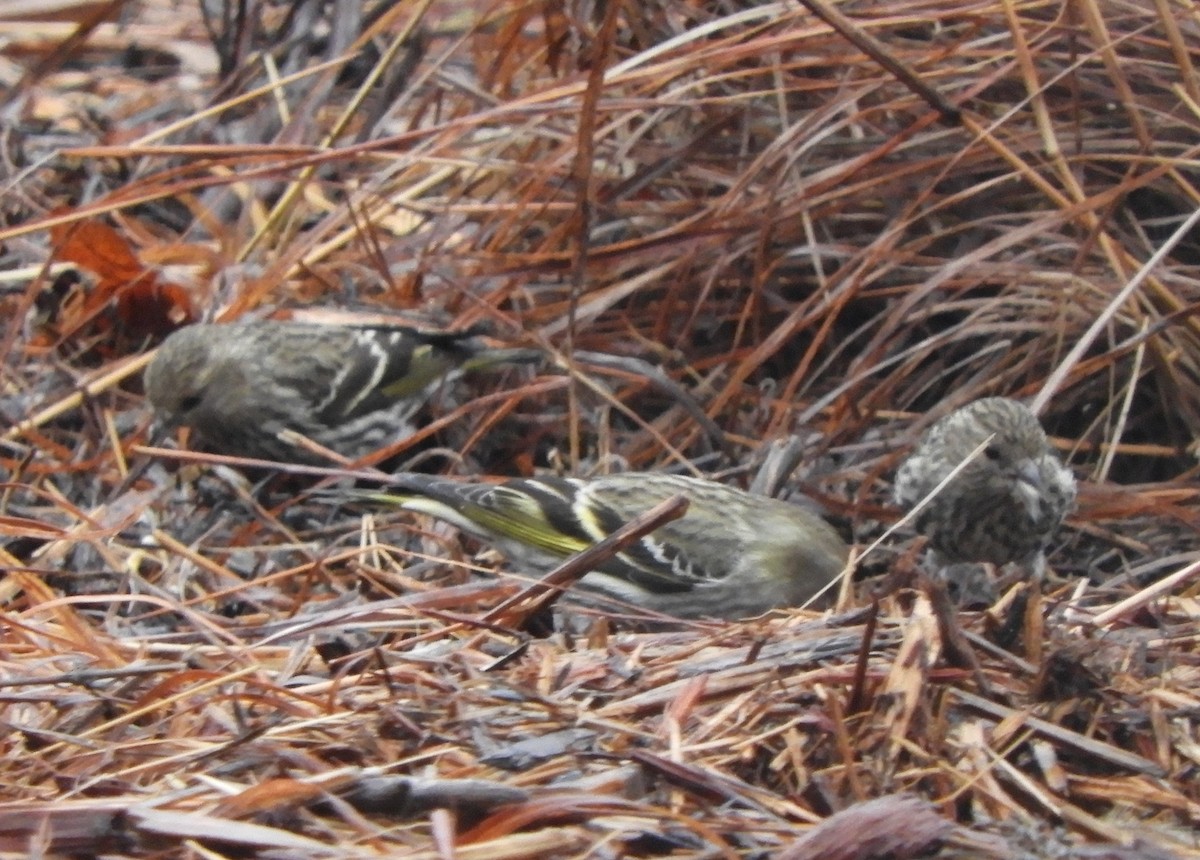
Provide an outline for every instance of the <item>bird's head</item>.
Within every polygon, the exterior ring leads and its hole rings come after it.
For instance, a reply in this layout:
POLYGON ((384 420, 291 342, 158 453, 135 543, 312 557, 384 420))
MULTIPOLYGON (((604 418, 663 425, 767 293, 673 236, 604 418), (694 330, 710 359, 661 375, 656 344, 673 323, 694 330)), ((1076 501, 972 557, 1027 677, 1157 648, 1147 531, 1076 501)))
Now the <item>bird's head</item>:
POLYGON ((992 401, 979 401, 992 408, 978 408, 967 412, 961 433, 956 440, 959 454, 964 458, 980 445, 986 443, 981 453, 964 471, 969 480, 986 486, 989 492, 1000 497, 1009 496, 1024 500, 1026 506, 1036 506, 1045 489, 1044 461, 1049 452, 1046 436, 1036 418, 1025 408, 1001 408, 992 401))
POLYGON ((1044 453, 1044 446, 1030 446, 1026 440, 1010 438, 997 435, 987 444, 981 455, 982 467, 1011 486, 1025 485, 1036 492, 1042 490, 1043 482, 1040 466, 1040 460, 1044 453))
POLYGON ((154 408, 159 420, 168 426, 203 426, 207 415, 220 415, 228 411, 222 404, 229 398, 236 398, 246 383, 238 362, 225 358, 221 342, 213 338, 209 327, 198 326, 180 330, 167 339, 145 372, 144 382, 146 394, 154 408))

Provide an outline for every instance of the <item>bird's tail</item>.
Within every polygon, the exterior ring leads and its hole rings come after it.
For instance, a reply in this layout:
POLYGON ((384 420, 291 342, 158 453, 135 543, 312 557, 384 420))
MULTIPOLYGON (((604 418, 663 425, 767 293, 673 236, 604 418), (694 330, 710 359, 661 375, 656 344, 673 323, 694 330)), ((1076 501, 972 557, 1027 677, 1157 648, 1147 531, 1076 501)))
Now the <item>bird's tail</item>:
POLYGON ((504 365, 537 364, 544 362, 547 357, 543 351, 533 348, 512 347, 510 348, 486 348, 462 362, 459 369, 466 372, 489 369, 493 367, 504 365))
POLYGON ((380 489, 332 489, 319 495, 335 497, 342 502, 361 502, 369 508, 396 508, 429 515, 448 522, 469 533, 487 539, 491 531, 488 527, 488 522, 502 534, 506 533, 505 525, 509 518, 503 511, 490 514, 475 503, 475 497, 488 491, 492 484, 449 480, 418 473, 398 473, 380 479, 380 489))

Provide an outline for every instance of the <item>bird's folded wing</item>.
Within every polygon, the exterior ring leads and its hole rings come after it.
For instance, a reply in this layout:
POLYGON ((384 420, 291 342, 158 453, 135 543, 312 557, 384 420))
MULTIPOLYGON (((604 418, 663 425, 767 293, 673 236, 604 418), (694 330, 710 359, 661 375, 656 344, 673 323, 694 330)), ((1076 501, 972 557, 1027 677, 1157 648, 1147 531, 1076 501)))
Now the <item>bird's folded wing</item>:
MULTIPOLYGON (((621 514, 593 494, 572 492, 570 480, 533 479, 519 483, 519 493, 504 487, 493 488, 486 496, 489 501, 498 502, 500 507, 519 508, 543 528, 568 538, 573 548, 568 551, 573 553, 609 536, 633 517, 621 514)), ((659 530, 637 541, 597 566, 599 571, 627 581, 645 590, 659 593, 688 591, 695 583, 697 576, 694 566, 681 548, 662 539, 663 529, 659 530)), ((554 550, 562 555, 564 549, 554 550)))
MULTIPOLYGON (((571 493, 556 493, 557 487, 548 481, 520 482, 519 488, 432 480, 422 477, 396 476, 395 483, 415 491, 411 495, 404 489, 388 496, 396 504, 446 520, 485 540, 498 537, 553 557, 566 558, 584 550, 622 526, 627 520, 610 508, 592 499, 585 505, 573 504, 571 493)), ((680 548, 659 538, 661 530, 643 538, 598 566, 598 570, 654 593, 676 593, 689 590, 703 575, 680 548)))

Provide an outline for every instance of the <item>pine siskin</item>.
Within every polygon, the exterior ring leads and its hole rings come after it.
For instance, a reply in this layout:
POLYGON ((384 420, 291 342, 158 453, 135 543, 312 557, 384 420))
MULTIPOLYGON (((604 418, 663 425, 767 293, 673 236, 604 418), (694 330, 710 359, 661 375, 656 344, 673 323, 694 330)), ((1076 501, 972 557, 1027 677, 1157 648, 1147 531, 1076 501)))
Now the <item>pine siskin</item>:
POLYGON ((517 563, 545 572, 609 534, 620 526, 678 493, 687 496, 690 505, 683 517, 667 523, 581 578, 579 586, 650 610, 679 617, 747 618, 777 607, 800 605, 833 581, 847 564, 848 548, 832 527, 813 512, 780 500, 754 495, 707 480, 654 473, 627 473, 587 480, 563 478, 513 479, 500 484, 468 483, 415 474, 400 474, 393 478, 394 491, 367 494, 369 498, 443 519, 495 546, 517 563))
POLYGON ((894 490, 896 503, 908 509, 919 503, 980 444, 993 437, 981 455, 964 467, 917 515, 916 528, 929 537, 936 566, 966 562, 1017 563, 1039 577, 1044 567, 1044 548, 1073 504, 1076 496, 1075 478, 1053 453, 1040 423, 1028 408, 1012 399, 994 397, 977 400, 938 420, 927 431, 897 473, 894 490))
POLYGON ((164 341, 145 373, 145 392, 161 419, 170 424, 191 426, 213 450, 228 454, 293 462, 324 462, 305 450, 280 440, 279 432, 288 428, 348 457, 355 459, 411 432, 408 422, 440 379, 454 369, 471 370, 502 363, 527 362, 541 357, 534 349, 485 349, 471 332, 430 332, 402 326, 355 326, 276 321, 254 321, 229 324, 196 324, 176 331, 164 341))

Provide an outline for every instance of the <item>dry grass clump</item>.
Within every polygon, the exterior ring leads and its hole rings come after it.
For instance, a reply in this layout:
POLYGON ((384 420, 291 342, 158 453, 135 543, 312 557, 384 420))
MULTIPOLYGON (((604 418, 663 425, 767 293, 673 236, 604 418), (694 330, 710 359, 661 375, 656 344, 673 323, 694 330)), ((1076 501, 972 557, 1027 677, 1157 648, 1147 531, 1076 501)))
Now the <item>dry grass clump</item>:
POLYGON ((66 8, 56 17, 0 7, 5 106, 0 407, 3 411, 3 741, 0 851, 114 856, 713 857, 1197 857, 1197 442, 1200 81, 1194 68, 1200 23, 1186 4, 933 2, 541 4, 359 4, 199 7, 150 2, 66 8), (869 552, 832 612, 786 612, 738 623, 638 624, 634 607, 577 611, 556 634, 490 611, 522 585, 520 569, 478 574, 457 535, 440 525, 361 522, 307 497, 307 479, 274 480, 153 440, 137 376, 164 333, 193 319, 333 312, 489 325, 495 340, 544 346, 552 365, 456 381, 430 405, 426 431, 387 450, 391 461, 467 474, 520 475, 536 470, 695 469, 744 485, 798 451, 802 464, 787 485, 812 495, 862 550, 897 517, 887 501, 891 473, 920 430, 945 410, 987 393, 1029 398, 1083 483, 1079 509, 1051 549, 1055 577, 1038 596, 1017 587, 961 614, 914 580, 916 550, 902 533, 869 552))

